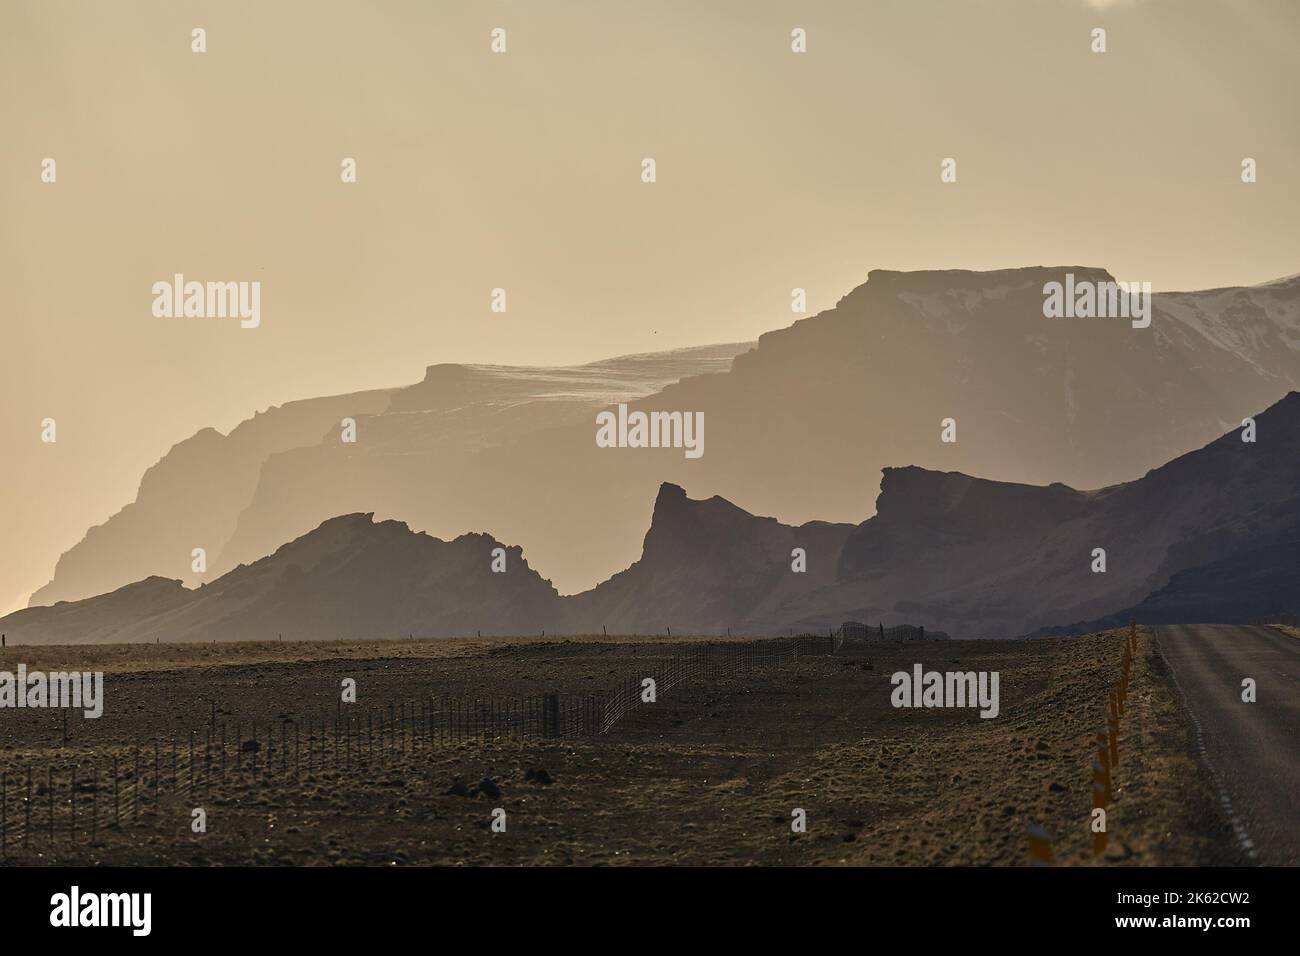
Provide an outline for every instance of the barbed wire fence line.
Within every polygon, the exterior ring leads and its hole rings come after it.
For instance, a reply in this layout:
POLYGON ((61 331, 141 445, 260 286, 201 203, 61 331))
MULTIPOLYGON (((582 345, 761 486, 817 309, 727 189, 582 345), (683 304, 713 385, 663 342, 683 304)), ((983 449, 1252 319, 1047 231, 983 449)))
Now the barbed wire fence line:
POLYGON ((550 692, 521 697, 427 696, 360 708, 338 702, 334 715, 262 721, 218 719, 218 703, 213 699, 201 728, 102 748, 84 758, 19 759, 17 771, 0 771, 0 862, 29 851, 35 840, 42 844, 95 842, 101 831, 117 830, 155 816, 164 798, 211 796, 214 784, 255 789, 320 774, 348 774, 354 769, 385 768, 391 760, 471 741, 592 739, 609 733, 638 708, 650 705, 648 679, 653 681, 653 700, 690 684, 722 681, 756 669, 783 665, 803 655, 832 653, 833 636, 804 634, 785 639, 697 645, 656 661, 604 693, 581 695, 550 692))

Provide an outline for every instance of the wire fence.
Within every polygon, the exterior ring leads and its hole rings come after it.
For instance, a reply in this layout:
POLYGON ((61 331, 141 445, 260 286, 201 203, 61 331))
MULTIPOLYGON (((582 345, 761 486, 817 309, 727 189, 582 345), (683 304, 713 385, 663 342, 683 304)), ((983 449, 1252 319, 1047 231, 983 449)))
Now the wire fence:
POLYGON ((845 622, 841 627, 834 630, 829 634, 833 653, 839 653, 864 647, 870 643, 882 641, 905 641, 948 640, 949 636, 944 631, 928 631, 922 626, 904 624, 886 627, 881 623, 874 628, 869 625, 857 622, 845 622))
POLYGON ((685 685, 719 682, 759 668, 783 665, 801 655, 831 653, 830 635, 802 635, 779 640, 696 645, 648 665, 645 670, 601 694, 571 695, 554 692, 507 698, 429 697, 364 708, 339 702, 333 715, 273 721, 218 720, 218 702, 212 701, 202 729, 132 742, 71 760, 27 761, 19 770, 0 772, 0 861, 38 841, 95 842, 100 832, 135 823, 155 812, 165 796, 210 796, 214 787, 260 787, 323 773, 348 773, 354 768, 379 768, 421 752, 473 740, 489 741, 502 738, 550 740, 602 736, 638 709, 685 685))

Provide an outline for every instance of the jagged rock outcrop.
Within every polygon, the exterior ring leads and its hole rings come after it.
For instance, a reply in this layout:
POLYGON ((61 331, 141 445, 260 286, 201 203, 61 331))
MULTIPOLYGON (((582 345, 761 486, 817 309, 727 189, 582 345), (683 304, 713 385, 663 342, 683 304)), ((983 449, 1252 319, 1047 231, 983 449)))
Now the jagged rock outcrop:
POLYGON ((595 633, 774 633, 827 630, 846 620, 920 625, 958 637, 1010 637, 1078 622, 1115 623, 1134 613, 1149 621, 1242 621, 1300 609, 1300 393, 1293 393, 1254 418, 1255 442, 1233 431, 1130 482, 1093 492, 1010 484, 911 467, 886 470, 875 515, 859 525, 812 522, 796 527, 754 515, 719 497, 695 501, 674 483, 660 486, 639 560, 589 591, 566 598, 530 568, 520 549, 479 533, 442 541, 365 513, 334 518, 268 556, 194 591, 155 577, 93 599, 18 612, 0 620, 14 642, 265 639, 278 633, 294 639, 472 634, 595 633), (506 549, 506 573, 491 571, 493 549, 506 549), (1105 572, 1095 571, 1096 549, 1105 549, 1105 572), (796 548, 806 557, 806 571, 794 570, 796 548))

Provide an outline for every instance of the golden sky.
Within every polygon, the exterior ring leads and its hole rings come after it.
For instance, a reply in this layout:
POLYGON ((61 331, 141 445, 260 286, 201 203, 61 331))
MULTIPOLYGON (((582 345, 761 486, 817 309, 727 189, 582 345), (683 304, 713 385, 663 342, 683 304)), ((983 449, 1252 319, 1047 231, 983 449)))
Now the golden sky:
POLYGON ((1010 0, 763 2, 756 0, 460 2, 257 0, 238 2, 1 0, 0 5, 0 543, 0 613, 18 606, 51 575, 56 556, 134 497, 142 471, 203 425, 227 430, 256 410, 294 398, 415 382, 433 362, 564 364, 647 350, 748 339, 790 322, 790 288, 806 287, 811 311, 827 308, 874 269, 989 268, 1080 262, 1165 290, 1255 283, 1299 271, 1300 5, 1290 0, 1010 0), (262 281, 262 327, 153 318, 150 286, 179 272, 196 279, 262 281), (1258 160, 1259 182, 1245 187, 1238 174, 1243 156, 1258 160), (958 183, 938 182, 943 157, 958 159, 958 183), (39 442, 43 418, 58 420, 58 444, 39 442), (489 293, 506 287, 509 313, 490 312, 489 293), (489 52, 492 28, 506 28, 508 53, 489 52), (340 161, 357 159, 358 183, 340 183, 340 161), (1089 32, 1107 28, 1107 53, 1091 53, 1089 32), (808 53, 790 52, 792 28, 807 30, 808 53), (191 28, 207 30, 207 53, 191 53, 191 28), (640 182, 642 158, 656 159, 658 182, 640 182), (57 160, 57 183, 40 182, 43 158, 57 160))

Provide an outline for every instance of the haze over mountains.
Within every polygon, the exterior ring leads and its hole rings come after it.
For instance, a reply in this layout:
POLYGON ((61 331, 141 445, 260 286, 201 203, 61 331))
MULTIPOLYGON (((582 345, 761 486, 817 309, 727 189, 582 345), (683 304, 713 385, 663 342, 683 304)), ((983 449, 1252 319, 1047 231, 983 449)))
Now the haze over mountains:
POLYGON ((321 639, 408 634, 472 634, 481 627, 488 633, 530 634, 558 623, 556 590, 529 568, 517 548, 509 548, 485 535, 466 535, 449 542, 413 532, 397 521, 374 522, 372 515, 353 514, 334 518, 261 560, 236 569, 193 591, 179 581, 152 577, 98 598, 21 610, 1 620, 12 623, 11 638, 19 642, 64 643, 243 640, 251 638, 321 639), (504 546, 509 573, 493 574, 488 566, 493 550, 504 546))
MULTIPOLYGON (((226 435, 208 428, 176 446, 144 475, 137 498, 103 524, 90 529, 83 540, 60 558, 53 580, 31 597, 31 607, 99 594, 149 576, 174 577, 196 586, 235 565, 221 555, 261 482, 302 481, 306 486, 315 467, 330 468, 328 478, 346 477, 352 450, 397 459, 386 463, 400 469, 402 455, 422 449, 447 463, 526 431, 585 420, 594 409, 649 394, 685 376, 725 369, 734 355, 750 346, 731 344, 624 357, 568 368, 439 365, 428 368, 424 381, 408 387, 301 400, 259 412, 226 435), (339 447, 340 423, 345 416, 358 420, 359 444, 339 447), (210 574, 198 576, 191 571, 191 551, 198 546, 208 551, 210 574), (321 450, 343 452, 321 458, 321 450)), ((286 514, 277 524, 291 525, 295 495, 280 503, 286 514)), ((343 507, 310 521, 310 527, 351 508, 343 507)), ((351 500, 347 486, 335 490, 336 498, 351 500)))
POLYGON ((885 469, 875 515, 857 526, 814 523, 796 529, 750 515, 721 499, 691 502, 679 487, 662 488, 640 561, 592 591, 572 598, 577 626, 599 622, 618 632, 657 631, 666 625, 716 634, 731 627, 751 634, 825 630, 848 620, 917 623, 961 637, 1007 637, 1132 609, 1149 619, 1221 622, 1300 611, 1300 415, 1300 393, 1293 392, 1257 417, 1257 442, 1243 442, 1238 429, 1135 480, 1093 492, 1005 483, 912 467, 885 469), (808 573, 790 573, 790 549, 798 545, 808 552, 808 573), (1107 571, 1093 573, 1093 548, 1106 549, 1107 571))
MULTIPOLYGON (((793 526, 811 521, 858 522, 868 515, 883 469, 904 465, 1018 483, 1096 488, 1128 480, 1208 441, 1300 385, 1300 278, 1255 287, 1155 295, 1151 328, 1134 329, 1121 319, 1045 319, 1042 285, 1064 278, 1109 280, 1103 269, 1038 267, 987 272, 944 271, 900 273, 877 270, 830 310, 761 337, 755 349, 740 345, 636 357, 561 371, 434 365, 423 382, 410 388, 296 402, 254 418, 225 437, 206 431, 179 445, 145 476, 138 499, 64 556, 51 583, 32 597, 33 605, 95 594, 153 575, 182 578, 192 584, 259 558, 338 515, 359 512, 395 517, 446 540, 486 528, 516 545, 566 593, 581 591, 635 562, 659 486, 668 481, 706 498, 719 495, 793 526), (688 461, 680 449, 601 449, 594 444, 594 411, 618 401, 646 410, 703 411, 706 423, 706 454, 688 461), (206 547, 210 570, 201 579, 188 571, 192 548, 206 547), (359 422, 356 444, 339 441, 339 420, 348 415, 359 422), (957 421, 957 442, 940 442, 940 422, 949 416, 957 421)), ((935 492, 952 494, 951 485, 904 470, 884 473, 880 513, 935 492)), ((1081 494, 1025 491, 1024 505, 1051 516, 1083 507, 1081 494)), ((963 618, 1014 629, 1015 612, 981 615, 972 597, 963 618)), ((1088 584, 1075 604, 1078 616, 1115 610, 1092 604, 1088 584)), ((609 587, 600 597, 611 615, 620 606, 609 587)))
POLYGON ((97 598, 14 612, 0 624, 16 643, 267 639, 279 634, 291 639, 541 633, 664 633, 769 633, 827 629, 847 619, 920 624, 959 637, 1009 637, 1136 609, 1160 619, 1219 623, 1300 609, 1300 394, 1295 391, 1256 417, 1256 442, 1244 442, 1238 429, 1129 483, 1092 492, 1004 483, 911 467, 885 471, 875 515, 857 526, 815 522, 795 528, 752 514, 721 498, 692 500, 675 484, 661 486, 639 560, 586 593, 564 598, 513 548, 479 533, 444 542, 365 513, 342 516, 195 591, 156 576, 97 598), (807 572, 795 573, 791 565, 793 548, 807 552, 807 572), (492 551, 506 547, 505 573, 491 570, 492 551), (1094 548, 1106 549, 1106 571, 1093 572, 1094 548))

